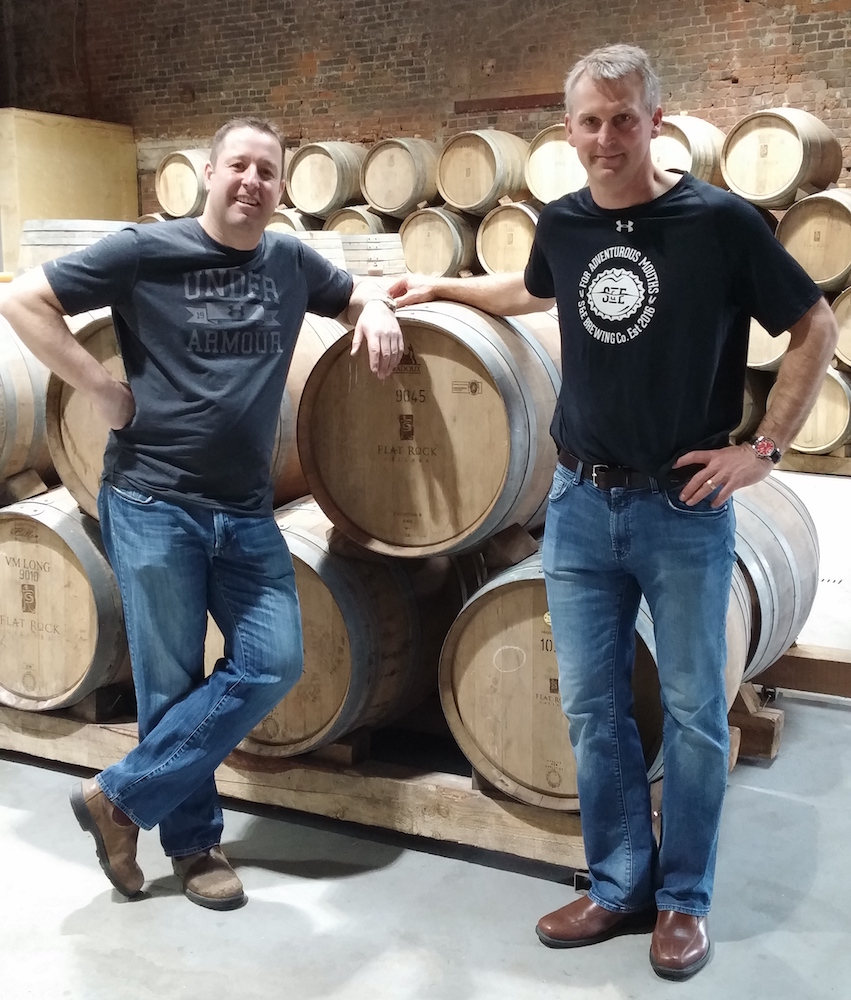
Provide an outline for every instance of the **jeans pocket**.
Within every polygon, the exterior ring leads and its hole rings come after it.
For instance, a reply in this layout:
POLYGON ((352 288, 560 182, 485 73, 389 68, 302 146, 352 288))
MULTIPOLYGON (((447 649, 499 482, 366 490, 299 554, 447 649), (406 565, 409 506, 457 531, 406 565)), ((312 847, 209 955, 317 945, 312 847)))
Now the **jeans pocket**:
POLYGON ((664 493, 667 505, 670 509, 686 516, 699 517, 706 517, 721 516, 727 512, 730 500, 725 501, 720 507, 712 507, 711 503, 721 486, 696 504, 689 506, 678 498, 682 488, 678 487, 664 493))
POLYGON ((132 487, 122 486, 117 486, 113 484, 109 488, 122 499, 135 505, 144 506, 150 505, 154 503, 155 499, 151 494, 140 491, 132 487))
POLYGON ((548 498, 549 503, 557 501, 563 496, 574 482, 574 473, 569 470, 558 462, 555 470, 553 479, 548 498))

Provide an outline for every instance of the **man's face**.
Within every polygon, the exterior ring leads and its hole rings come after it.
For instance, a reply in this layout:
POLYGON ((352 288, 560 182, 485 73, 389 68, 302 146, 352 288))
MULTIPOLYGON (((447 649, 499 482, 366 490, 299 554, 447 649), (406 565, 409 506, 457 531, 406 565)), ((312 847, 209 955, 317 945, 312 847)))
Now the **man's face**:
POLYGON ((279 201, 283 184, 281 146, 274 137, 249 127, 241 127, 227 133, 219 149, 215 164, 208 164, 205 171, 208 208, 206 214, 210 214, 223 231, 234 226, 241 230, 263 230, 279 201))
POLYGON ((568 141, 576 148, 578 157, 587 172, 592 193, 596 185, 602 190, 627 192, 632 183, 646 180, 648 167, 651 163, 649 151, 651 139, 659 134, 662 112, 660 107, 651 115, 645 106, 641 79, 636 73, 619 81, 595 81, 586 74, 577 81, 571 100, 572 113, 565 116, 568 141))

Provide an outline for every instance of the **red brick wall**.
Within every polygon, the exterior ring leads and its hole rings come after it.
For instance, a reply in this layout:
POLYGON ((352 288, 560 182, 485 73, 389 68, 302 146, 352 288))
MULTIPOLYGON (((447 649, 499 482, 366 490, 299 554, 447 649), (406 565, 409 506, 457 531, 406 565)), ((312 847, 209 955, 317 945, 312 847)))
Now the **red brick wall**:
POLYGON ((812 111, 830 125, 846 151, 845 174, 851 169, 851 17, 847 0, 782 3, 777 0, 659 0, 639 3, 614 0, 503 0, 491 3, 475 0, 145 0, 44 0, 16 6, 15 44, 18 106, 132 123, 139 139, 210 136, 220 122, 233 114, 254 113, 276 119, 293 143, 333 138, 369 141, 386 136, 419 134, 441 140, 464 129, 491 126, 529 137, 561 118, 560 108, 457 114, 456 101, 558 92, 571 61, 598 44, 626 40, 646 47, 662 78, 665 111, 689 110, 709 119, 726 131, 748 112, 785 103, 812 111))

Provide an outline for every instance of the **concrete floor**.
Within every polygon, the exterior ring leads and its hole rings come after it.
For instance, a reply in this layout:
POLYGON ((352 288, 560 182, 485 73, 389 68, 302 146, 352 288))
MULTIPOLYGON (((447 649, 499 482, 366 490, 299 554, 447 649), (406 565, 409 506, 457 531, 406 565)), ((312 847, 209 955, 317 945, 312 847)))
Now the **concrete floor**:
MULTIPOLYGON (((226 815, 224 846, 243 878, 251 902, 231 914, 206 911, 185 900, 153 833, 140 836, 140 862, 149 880, 143 897, 128 902, 112 890, 96 863, 91 838, 76 825, 66 795, 82 769, 46 767, 29 758, 0 752, 0 854, 3 858, 0 915, 0 1000, 173 1000, 265 1000, 277 996, 307 1000, 643 1000, 676 995, 687 1000, 816 1000, 851 997, 851 702, 780 693, 786 716, 780 756, 770 765, 739 762, 731 775, 723 822, 711 930, 716 952, 708 967, 687 984, 669 984, 655 977, 648 964, 649 935, 632 936, 573 951, 552 951, 538 944, 533 928, 538 916, 575 898, 560 869, 282 811, 247 809, 233 802, 226 815)), ((822 544, 829 571, 807 630, 807 642, 851 648, 844 558, 834 566, 840 543, 822 544)), ((811 509, 824 540, 828 517, 815 498, 811 509)), ((833 485, 828 511, 848 511, 833 485)))

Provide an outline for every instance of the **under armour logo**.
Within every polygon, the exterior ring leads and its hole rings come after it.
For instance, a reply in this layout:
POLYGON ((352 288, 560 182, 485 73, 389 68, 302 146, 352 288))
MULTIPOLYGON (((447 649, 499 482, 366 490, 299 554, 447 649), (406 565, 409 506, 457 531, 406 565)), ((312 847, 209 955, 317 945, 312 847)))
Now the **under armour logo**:
POLYGON ((616 220, 616 228, 618 232, 626 231, 627 232, 632 232, 634 228, 634 222, 631 220, 624 221, 620 220, 616 220))

